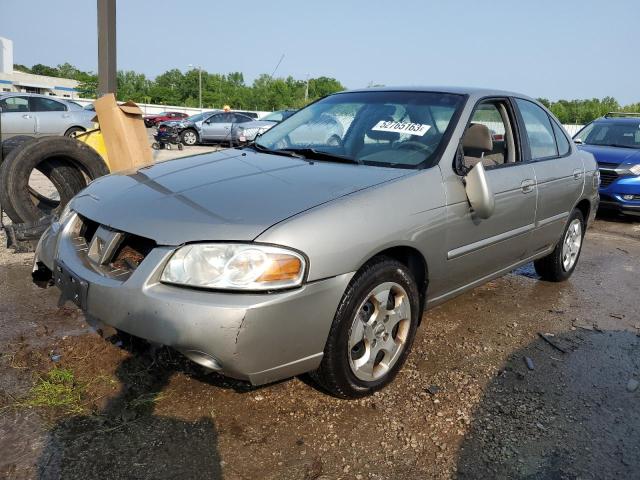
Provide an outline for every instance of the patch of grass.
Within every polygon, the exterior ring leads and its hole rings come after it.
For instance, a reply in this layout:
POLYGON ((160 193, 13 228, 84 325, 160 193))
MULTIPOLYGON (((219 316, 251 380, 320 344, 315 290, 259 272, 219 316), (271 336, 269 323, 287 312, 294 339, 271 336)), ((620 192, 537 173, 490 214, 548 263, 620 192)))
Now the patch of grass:
POLYGON ((19 403, 20 406, 37 407, 45 407, 60 408, 69 413, 78 413, 82 411, 81 397, 84 392, 84 387, 76 381, 74 374, 70 369, 62 368, 54 368, 43 377, 33 386, 25 400, 19 403))
POLYGON ((129 405, 133 408, 146 408, 150 407, 154 405, 161 400, 167 396, 162 392, 150 392, 152 393, 143 394, 134 399, 129 402, 129 405))

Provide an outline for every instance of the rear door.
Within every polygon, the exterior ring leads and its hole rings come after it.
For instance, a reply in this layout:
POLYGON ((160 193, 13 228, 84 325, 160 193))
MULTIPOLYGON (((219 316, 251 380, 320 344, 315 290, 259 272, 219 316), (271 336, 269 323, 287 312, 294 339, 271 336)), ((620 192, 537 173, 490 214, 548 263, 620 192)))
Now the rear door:
POLYGON ((573 148, 563 128, 541 107, 532 101, 516 98, 515 103, 519 110, 521 134, 525 146, 524 153, 526 159, 532 163, 538 187, 538 198, 535 223, 536 227, 532 239, 533 254, 555 245, 560 238, 569 215, 582 192, 584 183, 584 166, 581 159, 573 148))
POLYGON ((44 97, 30 97, 29 100, 30 109, 35 118, 36 126, 36 135, 40 136, 63 135, 68 128, 72 126, 71 113, 67 111, 66 105, 56 100, 44 97))
POLYGON ((479 162, 483 163, 489 185, 495 197, 495 211, 488 219, 482 219, 475 215, 469 206, 462 181, 464 172, 455 172, 459 180, 446 182, 447 196, 447 278, 445 289, 451 292, 505 269, 528 257, 530 250, 530 236, 534 227, 537 191, 533 166, 523 161, 515 111, 512 102, 506 98, 492 98, 480 101, 475 108, 466 131, 472 129, 481 135, 466 134, 463 138, 464 164, 467 169, 479 162), (485 140, 468 142, 475 136, 485 140))
POLYGON ((0 99, 1 119, 0 117, 1 127, 0 125, 1 140, 5 140, 14 136, 22 135, 35 136, 35 119, 29 108, 29 101, 28 97, 22 96, 11 96, 0 99))

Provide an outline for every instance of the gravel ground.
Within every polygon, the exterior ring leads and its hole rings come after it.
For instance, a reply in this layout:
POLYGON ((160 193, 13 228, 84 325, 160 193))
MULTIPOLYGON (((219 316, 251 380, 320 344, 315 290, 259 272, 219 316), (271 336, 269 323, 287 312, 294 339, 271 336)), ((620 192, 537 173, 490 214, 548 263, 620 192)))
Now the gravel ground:
POLYGON ((337 400, 320 392, 303 376, 259 388, 206 373, 167 348, 153 351, 129 338, 104 340, 88 328, 81 313, 73 307, 58 307, 55 289, 39 289, 29 281, 31 254, 0 253, 0 478, 86 478, 363 479, 485 478, 524 479, 604 479, 640 477, 640 388, 640 318, 637 293, 640 286, 640 222, 605 217, 588 231, 580 264, 570 281, 558 285, 539 281, 529 266, 467 293, 425 314, 411 356, 393 384, 374 396, 356 401, 337 400), (34 388, 54 368, 72 372, 74 400, 67 406, 33 406, 34 388))

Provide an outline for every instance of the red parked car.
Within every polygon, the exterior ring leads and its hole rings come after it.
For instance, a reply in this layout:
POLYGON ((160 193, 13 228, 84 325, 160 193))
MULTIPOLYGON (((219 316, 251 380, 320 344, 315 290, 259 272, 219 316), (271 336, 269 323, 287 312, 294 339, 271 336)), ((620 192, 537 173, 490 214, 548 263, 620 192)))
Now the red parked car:
POLYGON ((144 122, 146 127, 156 126, 159 122, 175 120, 180 120, 188 117, 187 113, 175 112, 162 112, 162 113, 144 116, 144 122))

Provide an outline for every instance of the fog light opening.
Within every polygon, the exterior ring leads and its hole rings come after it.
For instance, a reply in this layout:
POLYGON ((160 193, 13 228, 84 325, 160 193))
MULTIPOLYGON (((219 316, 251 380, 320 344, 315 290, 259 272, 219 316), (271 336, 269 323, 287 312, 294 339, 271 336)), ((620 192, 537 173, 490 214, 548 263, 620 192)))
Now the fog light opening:
POLYGON ((217 371, 222 370, 222 366, 220 362, 214 357, 203 352, 192 350, 185 350, 180 352, 194 362, 210 370, 217 371))

